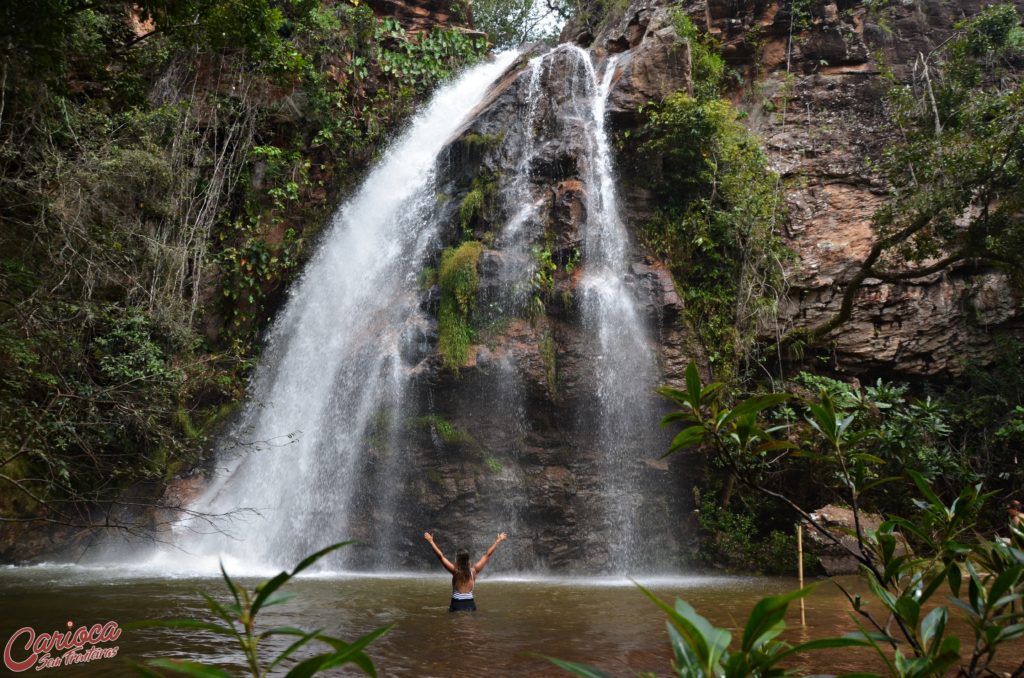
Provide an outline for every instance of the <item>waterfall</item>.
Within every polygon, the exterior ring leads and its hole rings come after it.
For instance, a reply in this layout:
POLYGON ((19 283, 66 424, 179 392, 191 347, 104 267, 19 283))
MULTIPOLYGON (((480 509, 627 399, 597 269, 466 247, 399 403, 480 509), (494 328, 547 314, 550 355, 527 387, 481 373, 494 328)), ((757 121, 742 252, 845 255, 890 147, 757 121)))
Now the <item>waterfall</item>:
POLYGON ((619 208, 604 107, 616 73, 613 56, 599 73, 586 50, 564 44, 509 71, 519 55, 505 52, 442 88, 389 149, 352 198, 339 208, 272 328, 239 420, 218 453, 219 471, 189 508, 194 515, 171 535, 177 549, 157 548, 149 563, 173 569, 211 569, 220 558, 236 573, 288 566, 325 544, 353 537, 373 544, 372 550, 334 554, 325 566, 377 570, 415 564, 419 534, 434 525, 464 548, 500 529, 514 535, 502 556, 513 569, 553 567, 584 572, 631 573, 665 571, 672 520, 667 475, 652 476, 647 462, 662 449, 652 439, 658 419, 652 396, 659 372, 649 318, 642 313, 632 263, 635 257, 619 208), (477 341, 468 366, 457 375, 441 368, 434 351, 437 290, 421 289, 421 272, 462 237, 482 241, 477 341), (468 192, 493 184, 492 215, 471 233, 459 216, 468 192), (562 289, 557 299, 537 286, 538 252, 558 250, 562 289), (570 358, 565 368, 572 393, 563 402, 557 375, 559 351, 570 358), (554 217, 554 195, 573 199, 569 224, 554 217))
POLYGON ((605 481, 602 489, 603 533, 614 535, 610 553, 611 570, 634 573, 660 564, 657 554, 646 553, 643 547, 645 537, 638 507, 645 489, 638 481, 637 466, 658 454, 652 440, 657 421, 650 404, 658 379, 658 368, 652 341, 645 322, 638 309, 629 266, 630 240, 620 214, 610 147, 605 124, 605 108, 615 69, 616 55, 607 60, 600 80, 588 53, 575 46, 565 46, 575 55, 584 79, 581 89, 590 110, 588 148, 583 174, 586 192, 587 219, 584 235, 584 272, 581 282, 583 326, 597 341, 592 356, 596 389, 596 444, 600 447, 605 481))
MULTIPOLYGON (((227 456, 225 469, 190 509, 207 514, 228 514, 242 507, 258 511, 258 516, 241 514, 212 528, 205 520, 193 519, 179 530, 174 541, 189 554, 225 557, 247 568, 289 566, 322 545, 350 536, 347 521, 360 480, 353 471, 359 458, 373 444, 369 437, 393 437, 407 377, 401 363, 407 321, 417 310, 417 275, 426 251, 436 238, 434 173, 438 154, 497 78, 518 56, 508 51, 471 70, 439 90, 368 176, 355 196, 337 211, 314 258, 309 262, 272 329, 242 419, 232 437, 252 443, 241 455, 227 456)), ((379 526, 385 540, 388 525, 379 526)))

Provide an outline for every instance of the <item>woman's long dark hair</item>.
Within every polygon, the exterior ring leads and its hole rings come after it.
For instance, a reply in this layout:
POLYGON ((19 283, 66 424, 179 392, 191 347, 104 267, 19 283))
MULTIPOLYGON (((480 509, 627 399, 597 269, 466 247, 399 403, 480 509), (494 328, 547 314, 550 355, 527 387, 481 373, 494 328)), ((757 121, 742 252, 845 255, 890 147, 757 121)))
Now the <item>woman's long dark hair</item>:
POLYGON ((469 553, 465 551, 458 551, 456 555, 455 570, 453 577, 453 581, 456 587, 464 585, 472 579, 472 575, 469 558, 469 553))

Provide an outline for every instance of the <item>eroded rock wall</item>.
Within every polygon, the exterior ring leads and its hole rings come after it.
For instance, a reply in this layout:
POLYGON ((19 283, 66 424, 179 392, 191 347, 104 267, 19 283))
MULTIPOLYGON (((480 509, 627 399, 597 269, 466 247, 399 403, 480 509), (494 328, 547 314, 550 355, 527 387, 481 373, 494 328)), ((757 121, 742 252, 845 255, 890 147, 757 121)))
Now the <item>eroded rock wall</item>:
MULTIPOLYGON (((741 74, 744 84, 733 91, 734 102, 747 113, 746 125, 761 137, 774 169, 781 174, 789 211, 785 241, 798 257, 788 268, 789 293, 780 306, 780 327, 764 327, 766 339, 794 327, 814 327, 838 311, 845 282, 873 243, 872 215, 886 200, 886 186, 870 168, 893 138, 882 98, 887 85, 880 64, 884 63, 904 83, 923 76, 913 68, 920 55, 927 55, 951 35, 955 22, 978 13, 985 5, 977 0, 897 2, 879 5, 850 0, 807 3, 764 1, 707 0, 678 6, 722 41, 726 61, 741 74)), ((831 334, 833 364, 838 370, 910 378, 943 378, 959 373, 968 361, 991 361, 1004 335, 1021 336, 1024 326, 1021 292, 1012 288, 1005 274, 964 264, 942 273, 904 284, 888 284, 869 278, 857 296, 852 319, 831 334)), ((618 21, 595 34, 581 33, 597 49, 613 52, 629 40, 632 28, 663 11, 656 3, 637 2, 618 21)), ((645 196, 638 191, 627 213, 642 221, 648 210, 645 196)), ((582 35, 576 26, 568 32, 582 35)))
MULTIPOLYGON (((764 139, 767 152, 786 183, 790 217, 787 240, 800 259, 790 272, 791 290, 781 312, 786 325, 802 327, 820 324, 838 310, 843 289, 837 283, 847 280, 872 243, 872 214, 886 199, 886 188, 870 170, 870 161, 878 159, 894 134, 883 105, 884 82, 879 63, 887 64, 905 83, 922 76, 912 68, 914 61, 947 40, 956 21, 979 12, 985 4, 969 0, 948 3, 928 0, 890 4, 873 9, 860 1, 814 4, 805 28, 790 35, 790 17, 783 3, 766 3, 762 8, 711 2, 706 6, 711 25, 731 48, 735 64, 753 76, 762 97, 745 103, 750 127, 764 139), (760 39, 759 49, 750 45, 760 39)), ((911 377, 943 377, 959 373, 968 361, 987 362, 999 348, 998 337, 1022 333, 1021 295, 1011 287, 1005 275, 964 265, 911 283, 895 285, 869 279, 857 296, 853 318, 831 336, 838 366, 853 372, 868 370, 911 377)))
MULTIPOLYGON (((394 552, 409 554, 409 567, 419 563, 421 530, 434 527, 442 543, 482 549, 500 528, 514 536, 502 549, 503 568, 564 572, 661 571, 678 569, 690 552, 693 467, 681 459, 659 461, 670 439, 657 426, 666 406, 652 393, 631 408, 639 434, 616 445, 619 460, 611 461, 600 433, 598 363, 615 356, 602 357, 593 328, 586 325, 580 306, 580 282, 588 264, 580 257, 588 214, 588 163, 595 162, 588 124, 592 102, 580 52, 562 48, 546 56, 538 74, 528 53, 507 73, 444 152, 438 166, 438 217, 445 226, 438 251, 469 239, 485 243, 478 265, 477 333, 467 361, 456 371, 444 367, 437 349, 439 287, 425 288, 406 359, 413 381, 397 453, 403 457, 401 509, 390 515, 374 514, 372 495, 363 500, 365 527, 393 520, 394 552), (548 292, 532 284, 540 248, 547 250, 554 267, 548 292), (463 207, 484 182, 489 186, 485 206, 467 222, 463 207), (635 516, 628 531, 612 516, 621 508, 635 516), (516 228, 509 227, 529 204, 528 216, 516 228)), ((658 366, 658 383, 677 380, 689 359, 700 359, 700 350, 679 320, 682 308, 670 275, 663 265, 634 248, 629 254, 627 281, 658 366)), ((619 53, 610 114, 633 115, 642 101, 688 86, 688 53, 664 22, 638 34, 619 53)), ((362 472, 371 475, 387 463, 370 455, 362 472)))

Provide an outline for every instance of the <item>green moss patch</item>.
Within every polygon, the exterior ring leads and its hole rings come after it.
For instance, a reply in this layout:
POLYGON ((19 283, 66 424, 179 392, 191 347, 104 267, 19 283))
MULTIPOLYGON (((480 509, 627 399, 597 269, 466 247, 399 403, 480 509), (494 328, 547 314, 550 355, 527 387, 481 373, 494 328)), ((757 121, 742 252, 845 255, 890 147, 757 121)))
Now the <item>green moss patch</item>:
POLYGON ((438 317, 439 335, 438 349, 445 367, 456 373, 465 363, 469 354, 469 349, 475 337, 472 321, 477 309, 477 294, 479 286, 478 262, 483 249, 482 242, 471 241, 444 251, 438 272, 438 281, 441 291, 441 297, 438 317))

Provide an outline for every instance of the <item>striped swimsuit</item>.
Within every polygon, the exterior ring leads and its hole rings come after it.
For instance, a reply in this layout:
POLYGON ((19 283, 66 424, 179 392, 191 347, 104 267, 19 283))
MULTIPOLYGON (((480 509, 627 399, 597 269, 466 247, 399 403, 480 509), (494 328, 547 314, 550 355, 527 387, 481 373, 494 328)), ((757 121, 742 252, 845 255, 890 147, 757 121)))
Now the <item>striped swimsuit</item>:
MULTIPOLYGON (((453 588, 449 612, 466 611, 475 611, 476 607, 472 590, 468 592, 460 592, 455 589, 455 583, 453 577, 453 588)), ((475 586, 475 573, 471 569, 472 575, 472 580, 475 586)))

